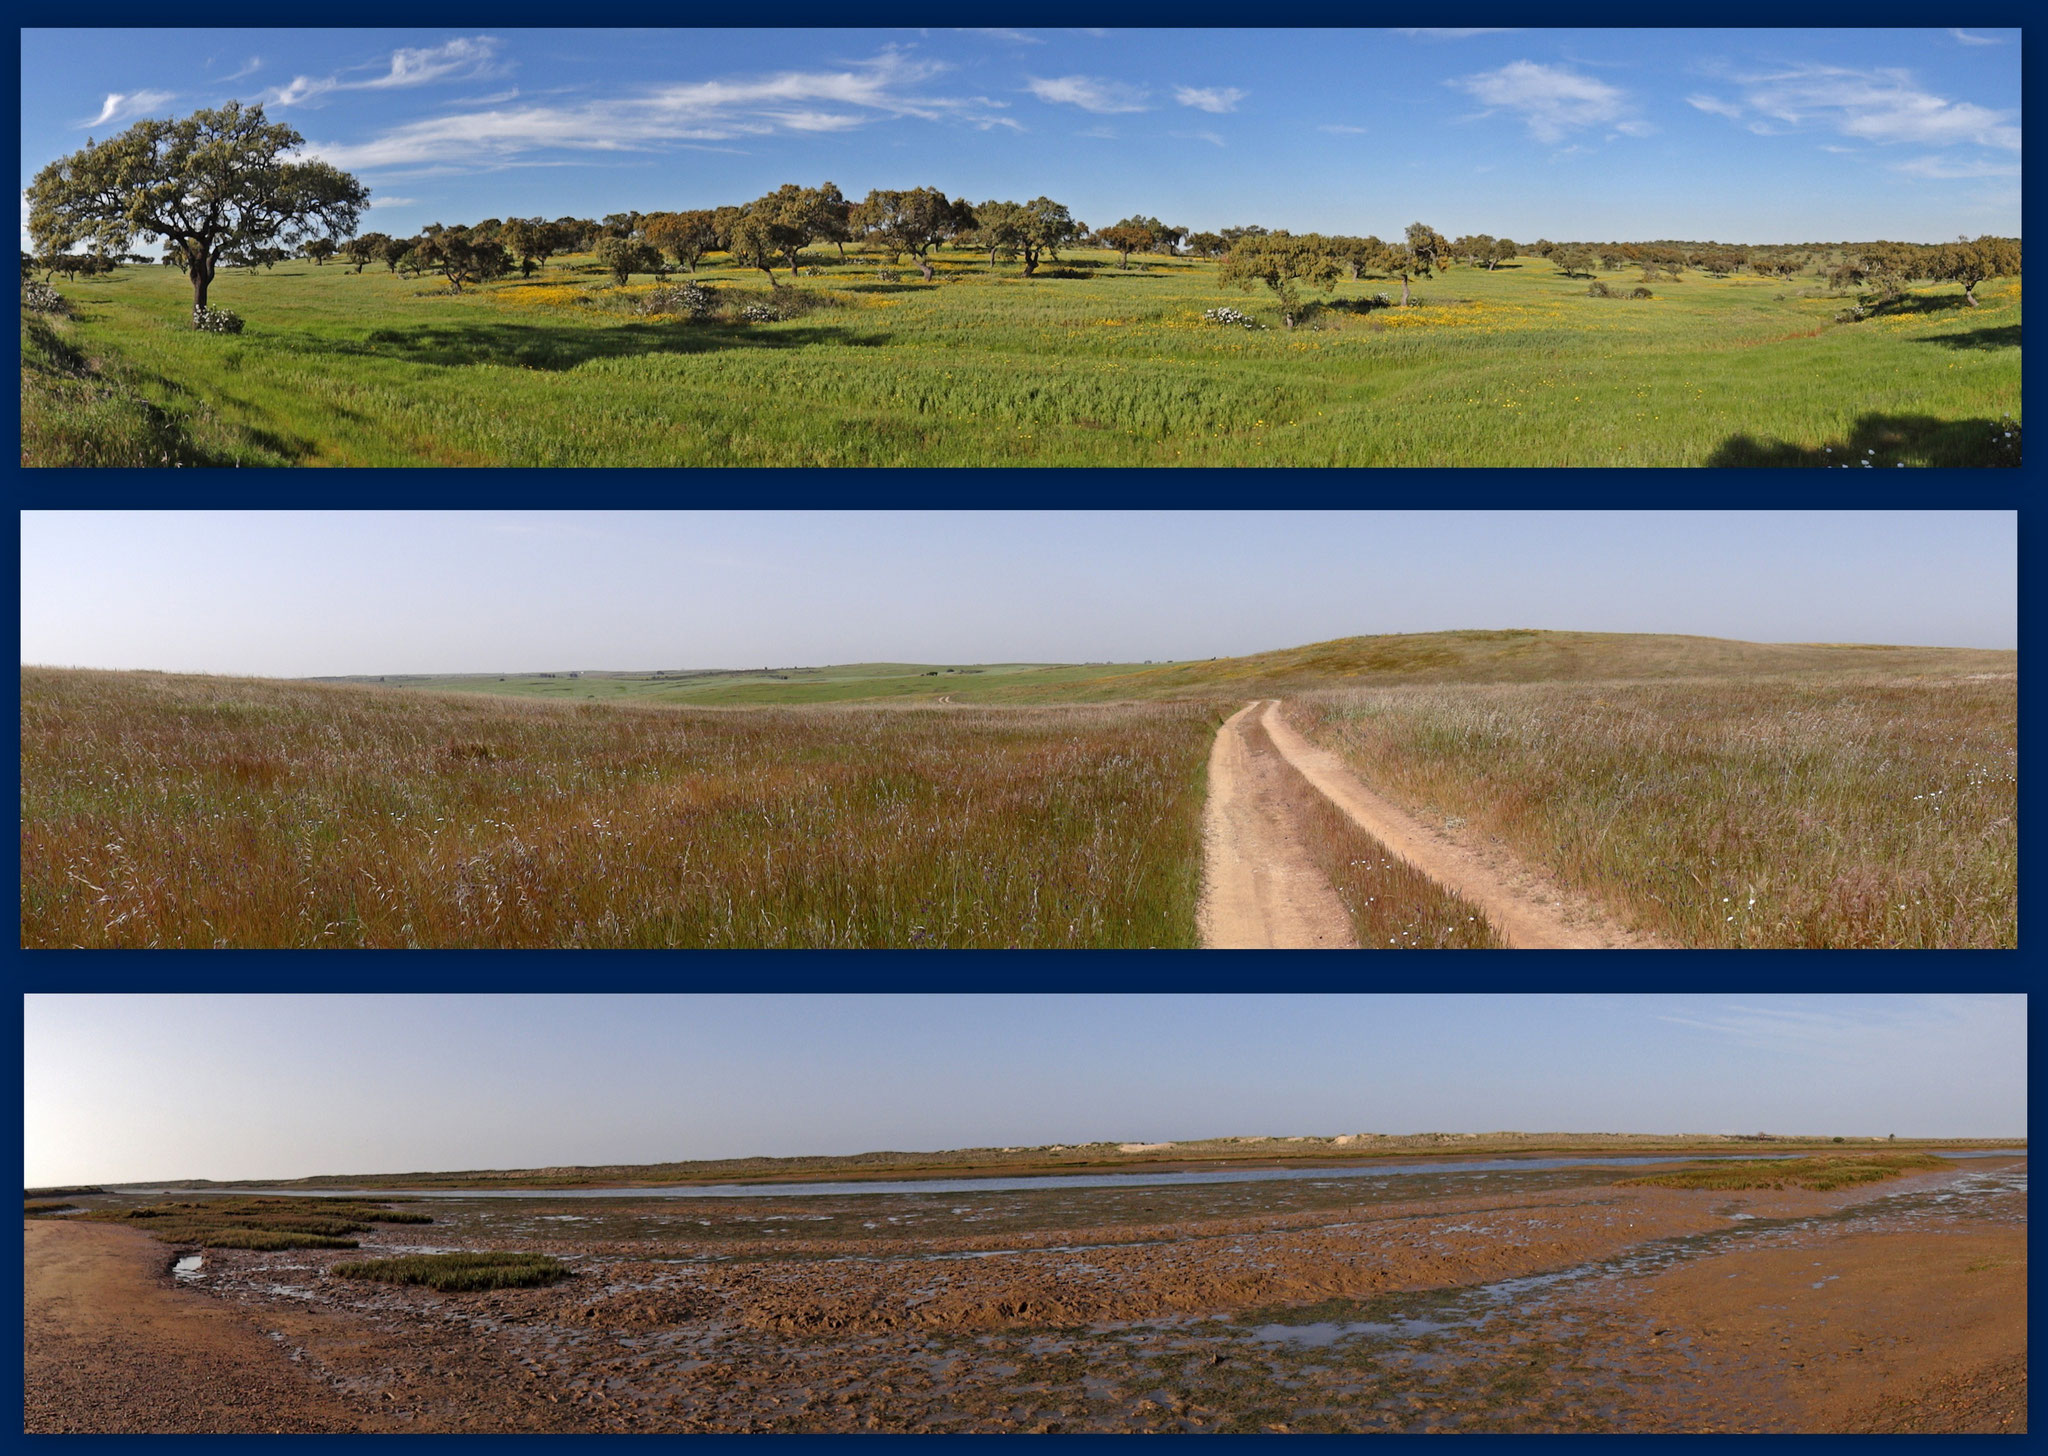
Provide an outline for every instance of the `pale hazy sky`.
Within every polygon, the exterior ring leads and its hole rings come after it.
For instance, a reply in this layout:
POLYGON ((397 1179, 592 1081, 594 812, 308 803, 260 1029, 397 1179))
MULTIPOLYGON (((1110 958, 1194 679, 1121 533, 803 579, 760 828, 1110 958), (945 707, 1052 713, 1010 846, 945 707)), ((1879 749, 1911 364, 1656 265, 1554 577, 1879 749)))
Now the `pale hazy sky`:
POLYGON ((32 1186, 204 1177, 232 1179, 1118 1140, 1148 1141, 1224 1135, 1519 1130, 2022 1137, 2026 1131, 2026 1002, 2023 996, 1490 995, 398 996, 31 995, 25 998, 25 1184, 32 1186))
POLYGON ((1350 635, 1509 627, 1696 634, 1754 640, 2014 647, 2017 636, 2017 520, 2015 512, 136 512, 23 512, 21 519, 21 655, 25 663, 277 676, 819 665, 880 660, 935 662, 1148 660, 1237 655, 1350 635))

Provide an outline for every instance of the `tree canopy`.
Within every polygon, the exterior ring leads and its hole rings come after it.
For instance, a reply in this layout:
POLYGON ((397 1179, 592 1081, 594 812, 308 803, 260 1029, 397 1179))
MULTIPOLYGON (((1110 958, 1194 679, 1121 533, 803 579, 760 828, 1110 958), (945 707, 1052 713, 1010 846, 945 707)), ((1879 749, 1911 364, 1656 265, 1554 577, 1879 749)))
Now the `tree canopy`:
POLYGON ((713 212, 706 210, 652 213, 642 220, 641 235, 649 245, 668 253, 682 266, 694 274, 702 255, 716 246, 717 234, 713 212))
POLYGON ((2014 238, 1981 236, 1973 240, 1962 240, 1933 248, 1925 275, 1934 280, 1960 283, 1964 287, 1964 303, 1971 308, 1979 306, 1974 292, 1980 284, 1993 278, 2021 276, 2021 240, 2014 238))
POLYGON ((976 225, 975 211, 963 201, 950 201, 942 190, 931 188, 919 188, 902 191, 874 190, 852 211, 852 228, 912 257, 927 283, 934 277, 928 254, 934 246, 950 237, 972 231, 976 225))
POLYGON ((146 120, 44 167, 29 187, 30 231, 40 250, 60 253, 83 241, 104 254, 124 251, 132 238, 162 239, 191 279, 195 312, 206 306, 209 287, 221 262, 320 233, 338 238, 353 234, 370 193, 355 177, 318 160, 292 160, 305 139, 288 125, 267 122, 262 107, 233 103, 196 112, 181 121, 146 120))
POLYGON ((1073 218, 1067 207, 1042 196, 1022 205, 1018 221, 1017 248, 1023 259, 1023 274, 1028 277, 1034 274, 1043 256, 1057 259, 1059 248, 1073 245, 1086 230, 1086 225, 1073 218))
POLYGON ((1130 255, 1134 252, 1148 252, 1160 245, 1157 231, 1148 219, 1129 218, 1101 230, 1099 236, 1104 243, 1119 253, 1122 267, 1128 271, 1130 255))
POLYGON ((1254 283, 1263 282, 1279 301, 1285 326, 1291 329, 1302 312, 1301 287, 1306 286, 1330 292, 1343 268, 1342 249, 1330 239, 1316 234, 1297 235, 1281 233, 1239 237, 1223 260, 1219 280, 1249 290, 1254 283))

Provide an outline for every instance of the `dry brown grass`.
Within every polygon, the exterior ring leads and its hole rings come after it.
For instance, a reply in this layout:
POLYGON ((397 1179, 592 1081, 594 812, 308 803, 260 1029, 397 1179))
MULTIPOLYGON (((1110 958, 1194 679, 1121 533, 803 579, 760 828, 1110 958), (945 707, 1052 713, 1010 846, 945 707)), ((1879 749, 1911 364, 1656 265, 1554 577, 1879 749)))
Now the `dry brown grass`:
POLYGON ((1201 704, 919 711, 843 708, 730 711, 560 704, 273 681, 27 669, 22 670, 22 939, 25 946, 1192 946, 1203 772, 1217 714, 1201 704))
POLYGON ((1903 679, 1857 676, 1635 683, 1563 683, 1325 691, 1297 698, 1289 715, 1308 735, 1345 756, 1367 781, 1421 815, 1466 820, 1643 927, 1688 945, 1716 947, 2009 947, 2017 944, 2017 681, 2010 676, 1965 674, 1903 679))

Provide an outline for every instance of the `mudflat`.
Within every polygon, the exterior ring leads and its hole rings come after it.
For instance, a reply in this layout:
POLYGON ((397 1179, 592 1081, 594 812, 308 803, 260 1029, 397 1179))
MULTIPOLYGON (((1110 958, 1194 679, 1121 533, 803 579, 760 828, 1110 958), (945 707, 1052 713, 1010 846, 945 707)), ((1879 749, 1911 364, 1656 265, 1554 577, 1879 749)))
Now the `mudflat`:
POLYGON ((672 1198, 445 1198, 422 1202, 434 1224, 376 1228, 359 1250, 205 1251, 197 1277, 180 1285, 166 1271, 179 1250, 120 1227, 41 1219, 28 1227, 28 1430, 809 1431, 1910 1431, 2024 1430, 2026 1388, 2026 1159, 1986 1156, 1883 1183, 1828 1192, 1621 1187, 1640 1167, 1494 1169, 1167 1186, 672 1198), (532 1250, 564 1259, 574 1276, 552 1287, 460 1294, 336 1278, 338 1262, 447 1248, 532 1250))

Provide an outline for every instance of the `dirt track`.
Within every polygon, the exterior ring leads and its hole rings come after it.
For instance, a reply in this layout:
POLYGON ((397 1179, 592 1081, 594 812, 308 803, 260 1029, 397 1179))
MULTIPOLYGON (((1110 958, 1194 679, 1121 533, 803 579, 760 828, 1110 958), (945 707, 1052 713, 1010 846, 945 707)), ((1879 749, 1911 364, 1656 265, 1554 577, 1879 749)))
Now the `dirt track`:
POLYGON ((1242 732, 1260 705, 1250 703, 1222 724, 1212 749, 1204 823, 1205 874, 1198 920, 1203 946, 1222 949, 1310 948, 1357 949, 1348 911, 1313 862, 1293 829, 1277 779, 1288 770, 1269 756, 1253 753, 1242 732))
POLYGON ((1339 757, 1305 740, 1281 715, 1279 699, 1248 704, 1223 724, 1212 752, 1205 824, 1205 883, 1200 922, 1204 946, 1212 948, 1298 948, 1354 945, 1348 914, 1300 849, 1287 822, 1284 800, 1270 788, 1271 774, 1286 771, 1251 754, 1241 735, 1252 722, 1260 723, 1287 764, 1394 855, 1478 907, 1511 949, 1662 948, 1662 942, 1619 925, 1601 909, 1495 845, 1463 841, 1429 828, 1360 782, 1339 757), (1326 917, 1333 909, 1342 930, 1334 933, 1326 917))

